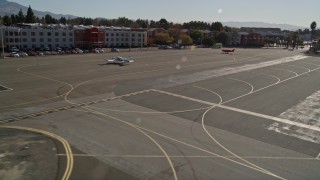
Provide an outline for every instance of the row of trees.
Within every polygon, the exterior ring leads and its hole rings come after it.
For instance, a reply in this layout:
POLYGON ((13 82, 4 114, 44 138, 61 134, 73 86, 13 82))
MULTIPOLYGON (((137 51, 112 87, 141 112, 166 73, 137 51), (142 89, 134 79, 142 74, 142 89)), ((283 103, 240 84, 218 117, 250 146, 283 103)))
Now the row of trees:
POLYGON ((211 47, 214 43, 218 43, 227 44, 228 38, 229 38, 227 33, 225 32, 221 32, 217 33, 217 35, 213 37, 203 37, 203 34, 198 30, 193 30, 189 35, 183 32, 180 32, 176 33, 171 31, 167 32, 164 32, 156 34, 155 41, 156 44, 164 45, 171 44, 179 42, 182 46, 195 44, 202 45, 207 47, 211 47))
POLYGON ((13 14, 11 16, 5 15, 2 19, 3 24, 7 26, 9 26, 13 24, 22 23, 36 23, 38 18, 34 15, 32 8, 29 5, 26 16, 23 13, 21 9, 20 10, 17 15, 13 14))

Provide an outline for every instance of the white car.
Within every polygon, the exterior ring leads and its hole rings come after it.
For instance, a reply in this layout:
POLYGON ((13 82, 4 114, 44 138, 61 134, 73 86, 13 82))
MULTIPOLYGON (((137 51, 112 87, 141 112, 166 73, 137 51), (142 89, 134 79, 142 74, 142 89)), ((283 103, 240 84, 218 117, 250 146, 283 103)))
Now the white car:
POLYGON ((27 57, 29 55, 25 52, 21 52, 20 51, 19 56, 23 57, 27 57))
POLYGON ((9 56, 12 57, 20 57, 20 55, 16 52, 11 52, 9 56))
POLYGON ((96 48, 97 51, 98 49, 99 53, 104 53, 104 50, 100 48, 96 48))
POLYGON ((95 49, 93 49, 92 52, 95 53, 100 53, 99 50, 95 49))

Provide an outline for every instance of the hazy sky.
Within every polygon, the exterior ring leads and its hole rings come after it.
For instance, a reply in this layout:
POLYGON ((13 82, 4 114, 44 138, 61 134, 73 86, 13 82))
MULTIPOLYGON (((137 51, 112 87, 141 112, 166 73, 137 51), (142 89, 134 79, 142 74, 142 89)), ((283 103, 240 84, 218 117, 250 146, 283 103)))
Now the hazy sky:
POLYGON ((116 18, 125 16, 130 19, 137 19, 137 18, 157 20, 164 18, 171 22, 187 22, 193 20, 206 21, 210 22, 217 21, 260 21, 272 23, 283 23, 302 26, 309 27, 312 21, 316 21, 320 26, 320 15, 319 10, 320 4, 320 0, 232 0, 160 0, 73 0, 8 0, 12 2, 17 2, 26 6, 30 5, 34 9, 44 11, 48 11, 61 14, 70 14, 83 17, 93 17, 116 18))

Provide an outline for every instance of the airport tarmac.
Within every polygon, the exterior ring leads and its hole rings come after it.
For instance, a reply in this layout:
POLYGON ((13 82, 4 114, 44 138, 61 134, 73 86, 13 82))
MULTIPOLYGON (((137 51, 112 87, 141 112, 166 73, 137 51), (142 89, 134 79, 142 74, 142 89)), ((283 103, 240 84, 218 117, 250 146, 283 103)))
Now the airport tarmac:
MULTIPOLYGON (((320 116, 318 102, 320 87, 320 58, 308 56, 301 51, 290 51, 283 49, 238 49, 233 54, 222 54, 220 49, 164 50, 56 56, 34 57, 0 60, 0 84, 7 91, 0 91, 0 121, 3 126, 20 126, 41 129, 61 136, 70 144, 74 160, 71 169, 70 179, 82 179, 80 177, 142 179, 320 179, 320 158, 320 116), (105 65, 105 60, 114 56, 132 56, 135 62, 127 66, 105 65), (91 168, 85 171, 86 159, 91 168), (308 103, 311 96, 314 103, 308 103)), ((58 153, 57 157, 66 158, 71 154, 58 153)))

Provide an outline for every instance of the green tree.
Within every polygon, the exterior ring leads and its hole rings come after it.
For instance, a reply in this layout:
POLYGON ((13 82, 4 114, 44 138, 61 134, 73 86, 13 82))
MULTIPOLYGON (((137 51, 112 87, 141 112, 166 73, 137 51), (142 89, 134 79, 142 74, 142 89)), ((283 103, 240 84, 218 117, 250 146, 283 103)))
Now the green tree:
POLYGON ((10 17, 7 15, 6 14, 3 18, 3 24, 6 26, 10 26, 12 24, 11 17, 10 17))
POLYGON ((213 39, 209 37, 205 37, 204 39, 203 37, 202 43, 204 46, 209 47, 213 46, 214 42, 214 40, 213 39))
POLYGON ((67 23, 67 19, 65 17, 61 17, 59 21, 61 24, 66 24, 67 23))
POLYGON ((155 35, 155 43, 161 45, 171 44, 173 42, 173 38, 168 35, 170 34, 166 33, 159 33, 155 35))
POLYGON ((216 40, 218 43, 223 43, 221 44, 226 45, 229 37, 227 33, 223 32, 221 32, 217 35, 216 40))
POLYGON ((194 41, 201 41, 203 39, 203 35, 201 31, 197 30, 193 30, 190 35, 190 36, 193 40, 194 41))
POLYGON ((35 17, 32 9, 30 5, 29 4, 29 8, 28 8, 25 22, 28 23, 35 23, 36 22, 36 18, 35 17))
POLYGON ((223 27, 222 23, 217 21, 217 22, 212 23, 210 27, 210 30, 213 31, 219 31, 219 32, 223 31, 223 27))
POLYGON ((169 27, 169 24, 167 20, 163 18, 161 19, 160 19, 158 23, 159 23, 159 27, 162 28, 166 29, 167 31, 169 27))
POLYGON ((315 34, 315 30, 317 26, 317 24, 314 20, 310 25, 311 31, 311 42, 314 38, 315 34))
POLYGON ((17 22, 16 17, 13 13, 11 16, 11 20, 12 24, 16 24, 17 22))
POLYGON ((19 10, 17 17, 16 15, 16 19, 17 23, 24 23, 25 21, 25 17, 21 9, 20 8, 20 12, 19 10))
POLYGON ((192 38, 188 35, 184 33, 181 33, 179 36, 179 40, 181 40, 181 44, 182 46, 191 45, 193 44, 193 42, 192 38))

